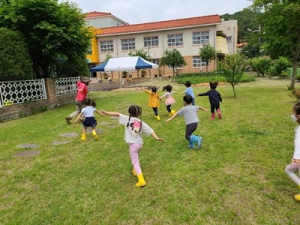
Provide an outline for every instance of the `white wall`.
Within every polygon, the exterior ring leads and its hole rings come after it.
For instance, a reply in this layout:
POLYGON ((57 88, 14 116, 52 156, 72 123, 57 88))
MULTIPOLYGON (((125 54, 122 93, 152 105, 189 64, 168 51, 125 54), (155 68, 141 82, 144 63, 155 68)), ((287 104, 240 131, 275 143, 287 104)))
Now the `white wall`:
POLYGON ((102 37, 102 36, 98 37, 98 45, 100 49, 100 41, 113 40, 114 46, 114 52, 108 52, 104 53, 99 50, 100 60, 102 63, 106 57, 108 53, 114 57, 126 57, 130 51, 121 51, 121 40, 129 38, 135 38, 135 50, 132 50, 133 53, 136 50, 143 50, 148 53, 152 59, 161 58, 165 50, 171 50, 176 47, 168 47, 168 40, 167 36, 173 34, 183 34, 183 46, 177 46, 176 49, 181 52, 182 56, 194 56, 199 55, 199 49, 201 45, 193 45, 192 40, 193 32, 205 31, 209 31, 209 41, 210 45, 215 47, 216 43, 216 25, 208 26, 193 28, 184 28, 173 30, 169 30, 152 32, 123 35, 118 35, 102 37), (144 47, 144 37, 148 37, 151 36, 158 36, 159 42, 159 47, 144 47))
POLYGON ((227 42, 228 48, 230 54, 234 54, 237 52, 236 43, 237 45, 238 31, 237 20, 223 21, 222 19, 222 23, 218 25, 217 26, 217 31, 223 31, 224 35, 225 33, 227 37, 230 37, 231 35, 232 39, 231 42, 227 42))

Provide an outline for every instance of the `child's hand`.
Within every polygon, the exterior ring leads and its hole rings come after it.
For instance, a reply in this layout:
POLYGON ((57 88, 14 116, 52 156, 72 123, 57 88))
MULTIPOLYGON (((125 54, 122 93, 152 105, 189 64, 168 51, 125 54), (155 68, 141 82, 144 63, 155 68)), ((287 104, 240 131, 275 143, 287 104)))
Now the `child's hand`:
POLYGON ((166 122, 170 122, 172 120, 170 118, 166 120, 166 122))
POLYGON ((102 110, 100 110, 100 114, 103 116, 107 115, 106 114, 106 111, 102 110))
POLYGON ((207 111, 209 110, 205 108, 202 110, 207 111))
POLYGON ((160 137, 156 138, 156 140, 160 141, 164 141, 164 139, 162 138, 158 138, 160 137))

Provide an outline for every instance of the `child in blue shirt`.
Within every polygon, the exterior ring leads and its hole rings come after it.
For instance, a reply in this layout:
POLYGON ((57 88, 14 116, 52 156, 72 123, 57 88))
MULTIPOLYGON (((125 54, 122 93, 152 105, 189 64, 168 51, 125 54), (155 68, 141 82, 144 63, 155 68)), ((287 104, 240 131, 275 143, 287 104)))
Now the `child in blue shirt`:
POLYGON ((195 105, 195 96, 193 90, 192 86, 191 88, 191 83, 190 81, 186 81, 185 83, 186 89, 182 94, 190 95, 192 98, 192 105, 195 105))

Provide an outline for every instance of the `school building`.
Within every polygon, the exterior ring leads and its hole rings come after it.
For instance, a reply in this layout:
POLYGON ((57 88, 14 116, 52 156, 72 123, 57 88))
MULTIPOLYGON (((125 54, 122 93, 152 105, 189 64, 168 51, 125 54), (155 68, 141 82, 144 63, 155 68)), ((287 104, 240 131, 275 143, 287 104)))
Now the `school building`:
MULTIPOLYGON (((171 50, 175 48, 179 51, 184 58, 187 64, 181 68, 177 68, 177 73, 192 73, 206 70, 206 63, 201 61, 199 52, 203 45, 209 44, 215 48, 217 53, 218 58, 222 58, 227 54, 234 54, 237 50, 237 20, 223 21, 219 15, 211 15, 155 22, 136 24, 129 24, 110 13, 96 12, 85 13, 85 18, 87 26, 91 26, 94 33, 94 37, 92 41, 92 46, 90 50, 90 54, 87 56, 90 68, 104 62, 107 56, 116 57, 127 57, 130 52, 135 53, 135 51, 142 50, 150 56, 152 62, 158 64, 163 55, 166 50, 171 50)), ((154 69, 149 73, 153 74, 172 75, 172 68, 165 67, 158 69, 154 69)), ((208 66, 210 71, 216 69, 216 62, 212 61, 208 66)))

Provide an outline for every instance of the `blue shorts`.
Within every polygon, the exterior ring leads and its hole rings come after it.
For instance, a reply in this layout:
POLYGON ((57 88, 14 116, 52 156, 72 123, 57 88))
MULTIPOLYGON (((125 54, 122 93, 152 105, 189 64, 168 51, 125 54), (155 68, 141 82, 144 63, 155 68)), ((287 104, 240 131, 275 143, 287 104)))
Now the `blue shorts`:
POLYGON ((97 119, 96 121, 95 117, 86 117, 83 123, 82 123, 85 128, 90 127, 94 128, 95 127, 97 126, 97 119))

